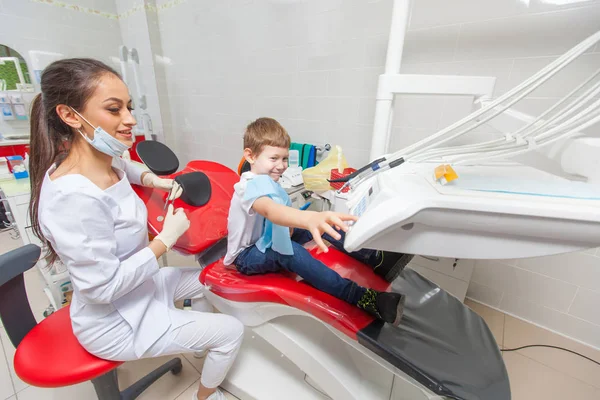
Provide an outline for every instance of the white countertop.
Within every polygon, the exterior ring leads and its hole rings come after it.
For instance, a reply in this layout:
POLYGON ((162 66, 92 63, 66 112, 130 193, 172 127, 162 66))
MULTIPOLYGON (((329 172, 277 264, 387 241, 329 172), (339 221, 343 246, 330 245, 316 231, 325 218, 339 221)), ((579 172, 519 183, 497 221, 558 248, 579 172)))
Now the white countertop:
POLYGON ((28 177, 23 179, 18 179, 0 180, 0 188, 8 198, 9 197, 21 195, 30 193, 30 181, 28 177))
MULTIPOLYGON (((12 178, 5 180, 0 180, 0 188, 8 198, 9 197, 21 195, 30 193, 30 178, 16 179, 12 178)), ((147 165, 139 163, 135 161, 131 161, 134 163, 143 167, 147 170, 147 165)))
POLYGON ((30 140, 28 139, 14 139, 16 140, 8 139, 3 139, 1 140, 0 141, 0 146, 7 146, 18 145, 29 144, 30 140))

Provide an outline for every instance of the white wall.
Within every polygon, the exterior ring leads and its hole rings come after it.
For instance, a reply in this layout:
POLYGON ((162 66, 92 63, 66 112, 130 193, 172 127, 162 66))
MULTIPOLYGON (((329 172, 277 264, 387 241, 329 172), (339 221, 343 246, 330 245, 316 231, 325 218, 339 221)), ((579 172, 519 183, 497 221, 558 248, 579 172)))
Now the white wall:
POLYGON ((177 133, 181 158, 211 158, 236 168, 242 152, 241 137, 246 124, 255 118, 266 115, 279 119, 297 142, 321 143, 342 143, 350 161, 358 164, 367 158, 372 120, 368 115, 382 63, 373 61, 374 37, 379 41, 389 28, 390 1, 375 2, 303 1, 189 1, 158 13, 164 54, 173 61, 166 74, 174 129, 177 133))
MULTIPOLYGON (((31 71, 30 50, 37 50, 61 53, 68 57, 92 57, 110 64, 110 56, 116 56, 120 38, 119 26, 116 16, 116 8, 113 0, 84 0, 70 3, 79 5, 78 9, 60 7, 56 4, 43 3, 39 1, 21 0, 0 0, 0 42, 18 51, 26 61, 31 71), (95 14, 94 10, 99 11, 102 15, 95 14)), ((0 131, 8 131, 16 127, 23 131, 28 133, 28 124, 21 124, 17 127, 13 122, 0 123, 0 131)))
MULTIPOLYGON (((350 162, 355 165, 368 161, 377 77, 384 69, 392 1, 294 0, 217 1, 181 2, 158 12, 159 27, 164 55, 170 59, 163 84, 168 94, 172 117, 168 127, 176 136, 179 156, 184 159, 208 158, 236 168, 241 152, 241 136, 246 123, 260 116, 269 116, 279 119, 297 142, 342 144, 350 162)), ((530 0, 414 0, 402 71, 407 73, 485 75, 497 76, 496 96, 516 85, 600 27, 600 1, 530 0)), ((519 261, 477 262, 468 296, 472 298, 600 348, 600 261, 594 249, 583 253, 519 261)), ((397 100, 391 148, 398 149, 436 131, 468 113, 472 102, 464 98, 403 96, 397 100)), ((554 83, 540 90, 519 108, 524 111, 537 114, 600 64, 600 45, 563 72, 554 83)))
POLYGON ((56 4, 50 4, 40 1, 0 0, 0 41, 18 51, 29 61, 28 50, 41 50, 62 53, 69 57, 93 57, 109 63, 110 55, 116 55, 116 49, 120 40, 119 26, 116 17, 116 7, 113 0, 83 0, 71 3, 80 6, 79 10, 61 7, 56 4), (97 15, 91 10, 97 10, 105 15, 97 15))

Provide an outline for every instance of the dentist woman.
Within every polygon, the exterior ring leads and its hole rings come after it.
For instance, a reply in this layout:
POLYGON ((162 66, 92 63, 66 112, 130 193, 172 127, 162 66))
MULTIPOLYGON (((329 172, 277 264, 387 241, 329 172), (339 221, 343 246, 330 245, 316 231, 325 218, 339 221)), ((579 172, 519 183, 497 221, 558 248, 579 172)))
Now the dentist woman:
POLYGON ((51 260, 58 258, 68 267, 74 290, 70 310, 73 330, 81 345, 92 354, 104 359, 125 361, 184 352, 208 351, 198 390, 193 400, 221 400, 226 398, 218 388, 233 363, 242 341, 243 324, 228 315, 178 310, 173 305, 177 300, 202 296, 203 288, 199 281, 200 268, 160 268, 157 259, 171 248, 190 225, 184 212, 169 206, 162 231, 151 243, 148 239, 147 212, 143 203, 132 190, 131 183, 170 191, 174 181, 160 178, 119 157, 133 144, 132 129, 136 122, 131 113, 131 101, 127 87, 115 71, 101 62, 90 59, 65 59, 53 63, 44 70, 41 81, 41 93, 32 104, 30 173, 32 190, 30 212, 34 232, 47 246, 51 260))

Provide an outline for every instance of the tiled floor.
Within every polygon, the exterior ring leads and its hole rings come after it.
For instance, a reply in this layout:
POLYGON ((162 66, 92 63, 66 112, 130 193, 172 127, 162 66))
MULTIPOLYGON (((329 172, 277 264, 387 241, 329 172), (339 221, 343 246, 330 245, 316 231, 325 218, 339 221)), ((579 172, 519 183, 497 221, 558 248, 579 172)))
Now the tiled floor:
MULTIPOLYGON (((544 348, 529 348, 511 352, 504 353, 504 359, 509 375, 513 400, 561 400, 569 398, 574 399, 600 399, 600 366, 573 354, 556 349, 544 348)), ((501 348, 509 349, 531 344, 543 344, 563 347, 580 353, 600 362, 600 351, 591 348, 536 326, 477 303, 467 300, 465 303, 484 318, 501 348)))
MULTIPOLYGON (((584 359, 562 351, 545 348, 536 348, 511 352, 504 355, 511 382, 512 400, 562 400, 567 398, 578 399, 600 399, 600 367, 584 359)), ((529 344, 549 344, 569 348, 600 361, 600 352, 477 303, 467 300, 466 304, 485 319, 500 347, 511 348, 529 344)), ((24 383, 14 374, 13 363, 14 349, 3 328, 0 332, 0 400, 94 399, 95 395, 92 385, 88 383, 57 389, 44 389, 32 387, 24 383)), ((198 383, 203 360, 194 359, 190 354, 181 357, 184 365, 182 374, 175 376, 168 374, 157 382, 138 399, 142 400, 189 400, 198 383)), ((123 388, 169 358, 169 357, 125 363, 119 370, 120 383, 123 388)), ((26 274, 26 284, 28 293, 36 318, 40 319, 47 302, 41 290, 41 286, 35 271, 31 271, 26 274)), ((168 265, 187 266, 195 265, 194 259, 171 253, 168 256, 168 265)), ((18 241, 12 242, 6 234, 0 234, 0 255, 19 245, 18 241)), ((230 395, 228 399, 236 399, 230 395)))

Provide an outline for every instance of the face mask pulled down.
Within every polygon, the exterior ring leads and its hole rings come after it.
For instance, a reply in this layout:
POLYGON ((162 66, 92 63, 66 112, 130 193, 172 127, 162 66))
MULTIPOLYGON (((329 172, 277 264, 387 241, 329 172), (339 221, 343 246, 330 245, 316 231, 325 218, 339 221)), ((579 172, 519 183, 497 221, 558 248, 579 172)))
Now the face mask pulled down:
POLYGON ((102 128, 100 126, 94 127, 89 121, 73 108, 70 108, 94 129, 94 136, 92 140, 79 129, 77 130, 85 140, 93 147, 97 150, 112 157, 120 157, 129 147, 129 146, 121 142, 109 134, 102 128))

